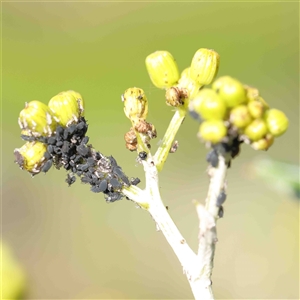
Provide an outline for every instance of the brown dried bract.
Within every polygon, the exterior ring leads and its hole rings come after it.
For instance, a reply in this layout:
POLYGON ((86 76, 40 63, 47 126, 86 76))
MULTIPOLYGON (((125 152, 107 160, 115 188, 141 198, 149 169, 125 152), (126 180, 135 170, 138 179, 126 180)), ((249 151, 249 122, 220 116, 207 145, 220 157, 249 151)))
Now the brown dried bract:
POLYGON ((136 144, 137 142, 137 138, 134 130, 132 126, 129 131, 124 135, 124 140, 125 138, 126 143, 132 144, 136 144))
POLYGON ((186 89, 184 88, 176 87, 172 87, 168 89, 167 89, 165 94, 166 102, 167 105, 177 107, 183 105, 186 98, 188 98, 188 93, 186 89))
POLYGON ((126 143, 126 148, 131 151, 136 151, 137 149, 137 142, 136 144, 132 144, 126 143))
POLYGON ((135 130, 140 133, 146 134, 152 139, 157 137, 157 133, 154 125, 145 121, 145 120, 140 119, 138 123, 135 126, 135 130))

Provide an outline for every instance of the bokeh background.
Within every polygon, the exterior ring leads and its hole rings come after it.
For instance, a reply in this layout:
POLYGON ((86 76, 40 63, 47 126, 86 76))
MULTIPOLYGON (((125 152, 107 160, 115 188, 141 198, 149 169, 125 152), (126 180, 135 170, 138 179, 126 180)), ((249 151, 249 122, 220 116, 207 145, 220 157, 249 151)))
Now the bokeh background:
MULTIPOLYGON (((155 50, 168 50, 174 55, 181 70, 188 66, 196 50, 202 47, 212 48, 219 52, 221 59, 219 75, 230 75, 248 84, 259 88, 262 95, 270 105, 284 111, 290 119, 290 128, 264 156, 298 165, 299 156, 299 3, 248 3, 184 2, 180 3, 40 2, 4 2, 2 9, 2 238, 8 244, 25 271, 27 278, 27 289, 24 297, 28 299, 188 299, 192 297, 188 283, 174 254, 148 214, 125 200, 106 205, 102 194, 92 194, 87 186, 77 183, 67 188, 64 171, 50 170, 47 174, 32 178, 14 164, 13 150, 23 144, 17 122, 18 115, 26 101, 39 100, 47 103, 51 97, 64 90, 72 89, 82 93, 86 102, 86 117, 90 125, 88 134, 92 145, 107 155, 113 155, 129 176, 139 176, 144 184, 142 168, 135 163, 136 154, 125 150, 123 135, 131 125, 124 115, 120 96, 127 88, 135 86, 145 89, 150 105, 149 121, 155 124, 159 135, 152 148, 156 148, 173 114, 172 109, 164 104, 164 92, 155 88, 149 80, 144 63, 145 57, 155 50)), ((299 203, 289 195, 280 193, 251 172, 252 159, 263 154, 243 146, 241 155, 233 163, 228 175, 228 199, 225 205, 225 217, 218 222, 218 240, 213 277, 213 287, 217 299, 299 299, 299 203)), ((160 177, 161 193, 172 217, 193 249, 197 248, 198 221, 191 199, 204 201, 208 185, 205 160, 206 150, 196 137, 197 123, 187 117, 177 136, 180 146, 178 152, 170 156, 160 177)))

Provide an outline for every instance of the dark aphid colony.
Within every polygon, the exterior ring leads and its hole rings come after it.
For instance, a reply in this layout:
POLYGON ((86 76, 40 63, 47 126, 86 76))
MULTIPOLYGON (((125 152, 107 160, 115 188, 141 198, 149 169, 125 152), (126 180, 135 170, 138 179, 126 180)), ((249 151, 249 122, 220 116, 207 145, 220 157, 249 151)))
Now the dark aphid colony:
POLYGON ((136 178, 130 181, 116 161, 112 156, 107 157, 97 151, 89 143, 89 137, 85 135, 88 129, 88 125, 84 117, 80 116, 76 120, 66 126, 57 125, 53 131, 48 136, 34 135, 30 131, 28 135, 23 133, 20 137, 28 143, 21 148, 15 150, 15 155, 16 161, 22 169, 25 169, 33 175, 43 172, 48 172, 53 165, 58 169, 63 168, 68 171, 67 177, 65 181, 70 187, 76 180, 76 176, 80 177, 81 182, 91 186, 90 191, 97 193, 103 192, 107 202, 113 202, 123 198, 121 191, 124 186, 129 186, 132 184, 138 184, 140 180, 136 178), (30 165, 32 158, 28 157, 28 147, 40 147, 37 149, 41 154, 37 161, 35 156, 34 162, 30 165))

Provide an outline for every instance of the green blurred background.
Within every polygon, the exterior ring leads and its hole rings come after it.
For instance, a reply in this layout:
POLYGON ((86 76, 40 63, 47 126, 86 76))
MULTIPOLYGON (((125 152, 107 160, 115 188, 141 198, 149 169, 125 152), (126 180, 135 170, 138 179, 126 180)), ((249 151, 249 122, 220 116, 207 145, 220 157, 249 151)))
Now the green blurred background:
MULTIPOLYGON (((86 186, 77 182, 69 189, 64 181, 66 173, 54 169, 33 179, 14 164, 13 149, 22 145, 17 119, 25 101, 38 100, 47 103, 51 97, 61 91, 73 89, 81 93, 86 101, 86 117, 90 125, 88 134, 93 145, 105 154, 114 156, 129 176, 139 176, 144 184, 142 168, 135 163, 136 154, 125 150, 123 135, 131 125, 124 115, 120 96, 127 88, 135 86, 145 89, 150 105, 149 121, 156 125, 159 137, 152 143, 155 150, 173 114, 172 109, 164 104, 164 92, 155 88, 149 80, 144 64, 145 56, 156 50, 168 50, 174 55, 181 70, 188 66, 196 49, 203 47, 212 48, 219 52, 221 59, 219 75, 230 75, 250 85, 258 87, 269 104, 284 111, 290 119, 290 127, 287 133, 277 141, 266 155, 274 159, 299 164, 299 3, 187 3, 98 3, 68 2, 20 3, 2 2, 2 139, 3 211, 2 228, 3 238, 10 246, 27 273, 27 299, 187 299, 192 297, 188 283, 174 254, 148 214, 126 200, 107 205, 102 194, 92 194, 86 186)), ((228 173, 228 199, 225 205, 225 217, 218 222, 218 240, 213 277, 213 287, 217 299, 255 299, 299 299, 299 207, 297 202, 288 195, 280 194, 251 173, 251 164, 254 158, 262 154, 243 145, 242 153, 228 173)), ((191 246, 197 248, 198 222, 192 199, 204 201, 208 185, 205 157, 206 151, 196 138, 197 123, 187 117, 177 136, 180 146, 178 152, 170 156, 160 177, 161 193, 171 215, 191 246)))

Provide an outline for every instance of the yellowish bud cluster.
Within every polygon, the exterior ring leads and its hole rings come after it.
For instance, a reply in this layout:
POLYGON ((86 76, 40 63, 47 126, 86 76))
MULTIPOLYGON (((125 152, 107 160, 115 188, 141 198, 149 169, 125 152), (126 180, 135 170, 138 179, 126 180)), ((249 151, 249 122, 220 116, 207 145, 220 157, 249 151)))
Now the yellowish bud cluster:
POLYGON ((275 109, 271 109, 265 101, 259 94, 258 90, 249 86, 245 86, 237 80, 228 76, 224 76, 216 80, 212 85, 212 89, 206 88, 199 91, 189 103, 189 109, 198 115, 202 122, 199 128, 199 137, 203 140, 215 144, 226 140, 230 135, 234 134, 234 137, 239 136, 239 139, 248 143, 256 150, 266 150, 274 143, 274 138, 283 134, 288 129, 288 119, 282 111, 275 109))
POLYGON ((81 95, 74 91, 65 91, 67 92, 62 92, 52 98, 47 105, 41 102, 36 100, 26 103, 24 109, 20 112, 18 122, 21 129, 21 137, 27 141, 21 148, 15 149, 14 153, 16 161, 21 168, 33 174, 39 173, 46 162, 44 155, 47 150, 47 146, 43 141, 52 136, 55 135, 57 126, 67 127, 74 123, 78 122, 79 118, 84 116, 84 101, 81 95))
POLYGON ((128 132, 124 136, 126 143, 126 148, 132 151, 136 151, 138 147, 139 142, 142 142, 150 149, 150 139, 156 138, 156 130, 153 124, 147 122, 146 120, 148 113, 148 101, 146 96, 143 90, 139 88, 134 87, 126 90, 122 96, 122 100, 124 105, 124 112, 126 116, 131 122, 132 126, 128 132), (142 140, 139 141, 137 137, 137 133, 139 133, 142 140))
POLYGON ((166 105, 177 107, 189 103, 185 100, 193 99, 196 95, 201 87, 204 85, 210 84, 217 74, 219 66, 219 54, 213 50, 202 48, 195 53, 190 66, 187 68, 179 75, 178 67, 176 61, 170 53, 166 51, 157 51, 146 57, 146 66, 150 79, 155 86, 161 89, 166 89, 166 105))

